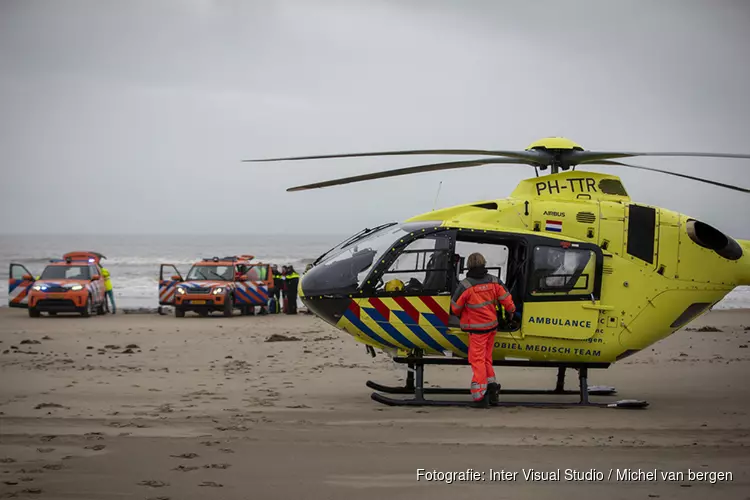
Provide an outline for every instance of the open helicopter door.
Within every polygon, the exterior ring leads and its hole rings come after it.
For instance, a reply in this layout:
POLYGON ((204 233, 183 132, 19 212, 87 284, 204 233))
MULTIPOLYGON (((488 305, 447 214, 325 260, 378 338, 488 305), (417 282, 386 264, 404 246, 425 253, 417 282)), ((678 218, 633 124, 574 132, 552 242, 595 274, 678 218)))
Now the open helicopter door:
POLYGON ((602 263, 602 254, 598 247, 590 244, 562 242, 556 244, 551 242, 547 244, 538 243, 533 245, 522 320, 523 337, 531 336, 553 338, 582 340, 594 337, 599 327, 599 316, 607 307, 600 305, 599 298, 601 287, 602 263))
POLYGON ((32 285, 35 281, 32 274, 21 264, 11 263, 9 271, 8 294, 9 307, 28 308, 28 294, 32 285))
POLYGON ((158 288, 159 298, 159 305, 173 305, 176 286, 178 283, 184 280, 176 266, 169 264, 161 264, 158 288))
POLYGON ((377 284, 374 280, 367 292, 373 295, 357 301, 359 319, 376 341, 402 349, 418 348, 429 354, 467 354, 468 347, 462 339, 448 331, 450 314, 451 282, 454 270, 451 260, 454 231, 441 230, 430 234, 420 235, 407 241, 404 246, 393 250, 399 252, 390 260, 385 258, 377 273, 377 284))

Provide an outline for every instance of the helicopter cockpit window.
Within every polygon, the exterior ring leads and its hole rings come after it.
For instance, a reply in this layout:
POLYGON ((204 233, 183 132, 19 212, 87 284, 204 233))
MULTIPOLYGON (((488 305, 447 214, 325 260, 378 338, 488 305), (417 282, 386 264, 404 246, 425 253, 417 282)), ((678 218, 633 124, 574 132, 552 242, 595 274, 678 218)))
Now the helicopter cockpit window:
POLYGON ((532 295, 554 295, 562 293, 574 295, 591 295, 594 290, 596 257, 593 251, 581 249, 541 246, 536 246, 533 253, 533 269, 531 275, 530 291, 532 295))
POLYGON ((414 229, 400 225, 387 225, 368 233, 362 232, 354 237, 323 255, 316 265, 305 274, 303 289, 307 295, 342 294, 354 294, 375 265, 392 246, 396 242, 408 235, 414 229))
POLYGON ((456 259, 458 264, 456 281, 459 282, 465 278, 467 273, 466 262, 470 254, 477 252, 482 254, 487 262, 486 267, 488 274, 492 275, 500 279, 501 281, 506 282, 506 278, 508 261, 508 247, 504 245, 489 243, 480 243, 465 241, 461 241, 460 236, 455 246, 456 259))
POLYGON ((416 240, 405 247, 396 259, 380 277, 376 290, 379 294, 430 295, 450 292, 450 282, 449 277, 454 273, 451 263, 450 240, 445 233, 426 236, 416 240))

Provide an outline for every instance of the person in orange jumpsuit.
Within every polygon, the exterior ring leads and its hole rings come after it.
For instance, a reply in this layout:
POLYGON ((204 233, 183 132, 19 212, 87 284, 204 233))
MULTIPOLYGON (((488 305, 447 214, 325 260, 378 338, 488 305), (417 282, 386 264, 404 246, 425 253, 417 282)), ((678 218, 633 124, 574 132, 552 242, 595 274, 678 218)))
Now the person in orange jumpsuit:
POLYGON ((501 306, 510 314, 515 313, 515 307, 511 295, 499 279, 487 273, 485 257, 479 253, 473 253, 467 259, 467 277, 461 281, 452 298, 451 311, 460 318, 460 329, 470 334, 469 359, 473 373, 471 384, 471 394, 476 406, 486 408, 498 401, 499 387, 496 380, 493 365, 493 348, 498 325, 497 306, 501 306))

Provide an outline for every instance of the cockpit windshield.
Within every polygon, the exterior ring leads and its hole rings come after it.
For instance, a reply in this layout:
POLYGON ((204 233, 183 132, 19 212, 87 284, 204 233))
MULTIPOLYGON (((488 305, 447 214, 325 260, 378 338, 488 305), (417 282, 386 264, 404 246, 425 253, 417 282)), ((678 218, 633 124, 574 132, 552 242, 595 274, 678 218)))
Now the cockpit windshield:
POLYGON ((340 250, 349 246, 355 242, 373 235, 389 227, 397 225, 397 222, 390 222, 371 228, 366 228, 351 236, 321 255, 313 264, 316 265, 326 258, 330 258, 330 256, 340 253, 340 250))
POLYGON ((362 231, 356 235, 346 240, 330 251, 319 258, 314 267, 306 274, 304 279, 303 290, 306 295, 320 295, 332 293, 349 294, 355 292, 374 266, 391 247, 399 240, 414 231, 423 228, 436 226, 434 221, 427 223, 413 223, 405 224, 389 223, 369 231, 362 231))

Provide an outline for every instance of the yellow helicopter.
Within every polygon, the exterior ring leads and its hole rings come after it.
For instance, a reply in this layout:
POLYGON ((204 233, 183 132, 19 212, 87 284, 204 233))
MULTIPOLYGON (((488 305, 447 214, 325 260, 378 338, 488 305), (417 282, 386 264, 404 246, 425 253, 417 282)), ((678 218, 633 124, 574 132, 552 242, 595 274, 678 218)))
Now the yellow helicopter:
POLYGON ((417 173, 494 164, 526 164, 534 167, 538 176, 522 181, 508 198, 470 203, 421 214, 399 223, 393 222, 359 232, 319 257, 300 282, 299 296, 314 314, 365 344, 372 356, 376 347, 409 367, 405 387, 391 387, 368 381, 373 400, 389 405, 469 406, 471 401, 427 399, 424 394, 469 394, 469 389, 430 388, 424 386, 424 364, 468 364, 468 335, 460 330, 450 308, 451 296, 466 272, 464 258, 477 250, 486 257, 488 271, 503 281, 512 295, 521 318, 502 318, 493 349, 495 366, 554 367, 559 370, 555 390, 500 390, 501 394, 579 394, 578 402, 512 402, 501 399, 498 406, 593 406, 623 408, 645 408, 648 402, 630 399, 610 403, 589 401, 589 395, 613 395, 613 387, 588 387, 588 369, 606 368, 670 335, 710 309, 737 286, 750 285, 750 241, 737 240, 706 223, 670 210, 632 202, 618 176, 574 170, 577 165, 625 166, 682 177, 746 193, 750 190, 696 177, 613 161, 634 156, 694 156, 750 159, 748 154, 599 152, 586 150, 566 138, 542 138, 522 151, 502 151, 445 149, 326 155, 243 161, 274 161, 392 155, 482 155, 488 158, 416 166, 294 187, 289 192, 417 173), (565 368, 578 370, 579 390, 564 390, 565 368), (396 399, 380 393, 415 395, 409 399, 396 399), (550 168, 548 176, 538 173, 550 168))

